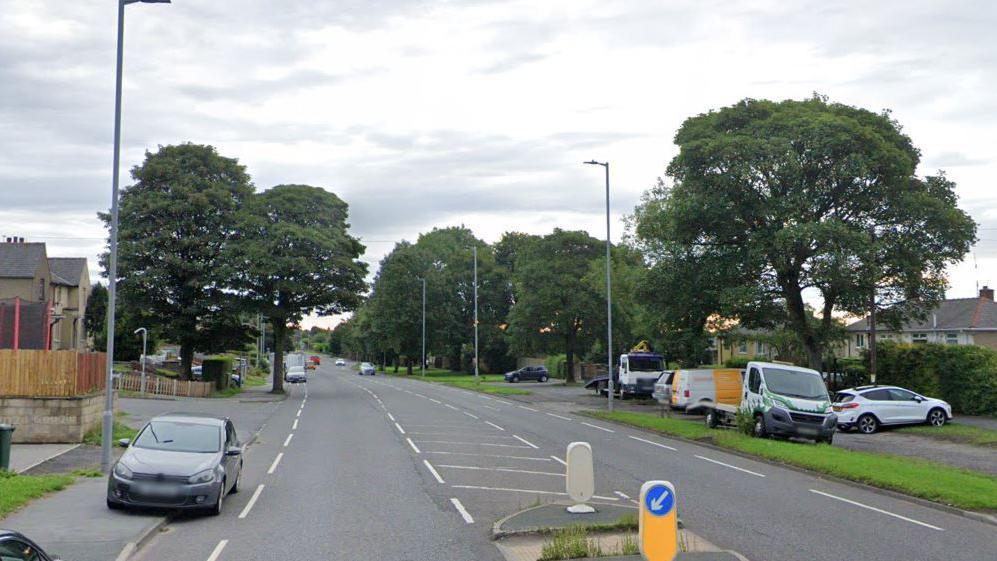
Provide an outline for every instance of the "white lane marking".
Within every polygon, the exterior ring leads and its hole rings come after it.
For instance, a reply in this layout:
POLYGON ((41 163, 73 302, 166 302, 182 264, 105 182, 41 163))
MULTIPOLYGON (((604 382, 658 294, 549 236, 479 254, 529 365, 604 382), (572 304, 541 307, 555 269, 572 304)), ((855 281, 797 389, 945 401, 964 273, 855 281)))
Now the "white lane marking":
POLYGON ((422 394, 417 393, 413 394, 424 399, 429 399, 428 397, 422 394))
POLYGON ((444 451, 426 451, 425 454, 453 455, 477 457, 497 458, 533 461, 541 461, 548 462, 552 460, 546 458, 529 457, 505 455, 495 455, 444 451))
POLYGON ((420 449, 414 443, 411 438, 406 438, 406 440, 410 446, 414 451, 417 454, 421 453, 420 449))
POLYGON ((514 438, 529 446, 534 449, 538 449, 540 448, 527 440, 517 435, 513 435, 513 439, 514 438))
POLYGON ((713 459, 698 455, 695 455, 695 457, 715 464, 723 466, 743 472, 760 477, 767 477, 763 474, 759 473, 735 466, 718 461, 713 459))
MULTIPOLYGON (((552 495, 567 496, 567 493, 559 492, 525 489, 507 488, 482 486, 464 485, 452 485, 453 488, 495 491, 515 492, 552 495)), ((593 498, 602 500, 615 501, 619 501, 619 497, 609 497, 593 495, 593 498)))
POLYGON ((464 411, 462 411, 463 415, 464 413, 465 415, 475 419, 479 419, 480 418, 468 412, 464 411))
POLYGON ((600 430, 611 433, 615 432, 614 430, 604 427, 596 425, 586 422, 581 422, 582 425, 584 425, 600 430))
POLYGON ((387 412, 387 416, 392 422, 396 421, 396 420, 390 412, 388 414, 387 412))
POLYGON ((296 417, 300 417, 302 411, 303 410, 299 409, 296 414, 296 417))
POLYGON ((260 484, 254 492, 251 498, 239 515, 238 518, 243 520, 247 516, 255 504, 265 486, 266 485, 260 484))
POLYGON ((442 402, 433 398, 427 398, 432 402, 437 404, 441 404, 442 402))
POLYGON ((487 400, 492 400, 492 398, 484 395, 478 395, 479 398, 487 400))
POLYGON ((292 430, 296 430, 298 428, 298 424, 299 420, 297 419, 296 418, 292 426, 292 430))
POLYGON ((228 539, 224 539, 219 542, 210 555, 207 559, 207 561, 217 561, 220 555, 228 543, 228 539))
POLYGON ((861 503, 813 489, 810 489, 810 492, 860 507, 896 518, 934 530, 939 531, 943 531, 945 529, 935 526, 913 519, 884 510, 861 503))
POLYGON ((430 432, 406 430, 407 434, 411 435, 432 436, 468 437, 494 439, 512 439, 515 437, 502 435, 497 435, 493 433, 468 433, 460 431, 461 432, 430 432))
POLYGON ((424 460, 424 464, 432 474, 437 481, 441 484, 446 483, 437 471, 428 460, 424 460))
POLYGON ((459 410, 458 408, 450 404, 443 404, 448 408, 449 408, 453 410, 459 410))
POLYGON ((525 449, 530 449, 526 446, 508 444, 486 443, 476 442, 446 441, 444 440, 420 440, 418 441, 423 444, 446 444, 450 445, 485 446, 510 448, 525 449))
POLYGON ((294 435, 294 433, 290 433, 284 442, 283 446, 286 447, 288 446, 292 439, 294 435))
POLYGON ((624 493, 619 491, 614 491, 614 495, 615 494, 622 498, 627 500, 631 500, 631 497, 624 493))
POLYGON ((488 405, 486 405, 482 404, 481 407, 482 407, 496 411, 500 411, 500 409, 499 408, 488 405))
POLYGON ((398 431, 402 434, 406 434, 405 430, 401 427, 399 423, 395 422, 394 424, 398 431))
POLYGON ((453 505, 458 512, 467 524, 474 524, 474 519, 468 512, 457 498, 451 498, 450 500, 453 505))
POLYGON ((573 420, 568 417, 563 416, 547 412, 546 413, 547 415, 553 417, 564 420, 569 421, 573 420))
POLYGON ((401 390, 404 391, 405 393, 412 394, 414 393, 409 390, 401 390))
POLYGON ((567 465, 565 461, 557 457, 552 455, 551 458, 556 461, 565 466, 567 466, 567 465))
POLYGON ((545 475, 561 477, 565 477, 565 473, 560 473, 537 471, 517 469, 516 468, 496 467, 467 466, 446 464, 440 464, 439 467, 444 468, 483 471, 494 471, 529 474, 540 475, 545 475))
POLYGON ((535 412, 537 412, 537 410, 526 406, 520 405, 518 405, 519 408, 530 411, 535 412))
POLYGON ((468 425, 464 424, 426 424, 406 423, 406 426, 411 427, 425 427, 436 428, 459 429, 466 429, 468 425))
POLYGON ((484 422, 496 429, 501 431, 505 431, 505 429, 498 425, 494 423, 487 421, 484 422))
POLYGON ((273 474, 276 470, 280 461, 283 457, 283 453, 279 453, 276 457, 274 461, 269 468, 267 472, 267 474, 273 474))
POLYGON ((629 438, 645 443, 649 444, 663 448, 673 451, 677 451, 677 449, 673 447, 641 438, 630 435, 628 435, 629 438))

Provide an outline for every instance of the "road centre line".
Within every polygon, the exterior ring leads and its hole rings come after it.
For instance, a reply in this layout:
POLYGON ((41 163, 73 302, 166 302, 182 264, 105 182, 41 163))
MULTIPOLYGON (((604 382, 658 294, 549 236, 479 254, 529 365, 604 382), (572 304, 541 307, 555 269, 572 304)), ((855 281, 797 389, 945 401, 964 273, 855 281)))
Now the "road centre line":
POLYGON ((505 431, 505 429, 498 425, 489 421, 485 421, 485 423, 491 426, 496 429, 501 431, 505 431))
POLYGON ((482 443, 478 442, 464 442, 456 441, 434 440, 419 440, 419 443, 424 444, 437 444, 460 445, 466 445, 471 446, 473 445, 523 449, 529 449, 529 447, 525 446, 509 444, 482 443))
POLYGON ((458 512, 467 524, 474 524, 474 519, 468 512, 457 498, 451 498, 450 500, 453 505, 458 512))
POLYGON ((228 543, 228 539, 223 539, 218 543, 212 552, 207 559, 207 561, 217 561, 220 555, 228 543))
POLYGON ((586 422, 581 422, 581 424, 586 426, 607 432, 614 433, 615 431, 611 429, 586 422))
POLYGON ((571 421, 572 419, 568 417, 563 416, 548 412, 545 413, 545 414, 553 417, 567 421, 571 421))
POLYGON ((767 477, 763 474, 759 473, 735 466, 718 461, 713 459, 698 455, 693 456, 695 457, 719 465, 723 466, 743 472, 760 477, 767 477))
POLYGON ((502 409, 488 405, 486 405, 482 404, 481 407, 497 411, 499 411, 502 409))
POLYGON ((254 492, 249 501, 241 512, 238 516, 239 519, 244 519, 249 513, 255 504, 265 486, 266 485, 260 484, 254 492))
POLYGON ((480 418, 468 412, 464 411, 462 411, 463 414, 470 417, 475 419, 479 419, 480 418))
POLYGON ((534 412, 538 412, 538 410, 526 406, 520 405, 516 406, 522 409, 534 412))
POLYGON ((851 500, 813 489, 810 489, 810 492, 850 504, 899 519, 937 531, 943 531, 945 529, 935 526, 913 519, 884 510, 851 500))
POLYGON ((295 419, 293 424, 292 426, 292 430, 296 430, 298 428, 298 424, 299 420, 297 419, 295 419))
POLYGON ((416 454, 420 454, 421 452, 419 448, 414 443, 411 438, 406 438, 406 440, 410 446, 414 451, 416 454))
POLYGON ((396 420, 393 415, 389 412, 388 411, 387 416, 392 422, 395 422, 396 420))
POLYGON ((477 397, 481 398, 482 399, 488 400, 492 400, 492 398, 484 395, 478 395, 477 397))
POLYGON ((628 435, 629 438, 645 443, 649 444, 663 448, 673 451, 677 451, 677 449, 673 447, 641 438, 632 435, 628 435))
POLYGON ((441 484, 443 484, 446 482, 444 480, 437 471, 428 460, 424 460, 424 464, 432 474, 437 481, 441 484))
POLYGON ((292 439, 294 435, 293 431, 292 433, 290 433, 284 442, 283 446, 286 447, 288 446, 292 439))
POLYGON ((280 461, 283 457, 283 453, 278 453, 274 461, 271 465, 267 472, 267 474, 273 474, 276 470, 280 461))
POLYGON ((443 404, 448 408, 449 408, 453 410, 459 410, 458 408, 450 404, 443 404))
POLYGON ((432 402, 437 404, 441 404, 442 402, 433 398, 427 398, 432 402))
POLYGON ((399 423, 395 422, 394 425, 401 434, 406 434, 405 430, 401 427, 399 423))
POLYGON ((545 475, 561 477, 565 477, 565 473, 546 472, 503 467, 491 467, 469 466, 446 464, 439 464, 439 467, 444 468, 483 471, 494 471, 529 474, 540 475, 545 475))
POLYGON ((530 461, 541 461, 548 462, 552 460, 547 458, 527 457, 521 456, 499 455, 484 454, 446 451, 425 451, 426 454, 452 455, 480 457, 510 459, 530 461))
POLYGON ((517 435, 513 435, 513 439, 514 438, 527 445, 534 449, 538 449, 540 448, 527 440, 517 435))
MULTIPOLYGON (((539 494, 564 496, 568 493, 525 489, 507 488, 482 486, 464 485, 452 485, 453 488, 483 490, 496 491, 515 492, 539 494)), ((592 498, 601 500, 616 501, 621 500, 617 497, 609 497, 593 495, 592 498)))
POLYGON ((551 455, 550 457, 554 460, 565 466, 567 466, 567 463, 563 460, 561 459, 556 456, 551 455))
POLYGON ((300 417, 302 411, 303 410, 299 409, 296 414, 296 417, 300 417))

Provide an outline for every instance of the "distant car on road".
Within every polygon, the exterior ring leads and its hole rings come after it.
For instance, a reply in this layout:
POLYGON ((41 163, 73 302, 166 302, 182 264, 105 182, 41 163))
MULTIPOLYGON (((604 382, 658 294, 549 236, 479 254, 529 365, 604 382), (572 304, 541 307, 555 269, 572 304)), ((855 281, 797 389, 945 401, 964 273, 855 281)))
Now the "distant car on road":
POLYGON ((335 361, 335 365, 338 366, 344 366, 346 365, 346 361, 345 360, 340 358, 335 361))
POLYGON ((882 425, 925 424, 940 427, 953 418, 951 406, 947 402, 921 395, 906 389, 894 386, 862 386, 840 391, 834 397, 833 409, 837 416, 838 428, 844 430, 855 429, 864 434, 874 434, 882 425))
POLYGON ((227 418, 201 414, 173 413, 155 417, 146 423, 132 442, 124 439, 118 443, 128 448, 114 466, 108 480, 106 503, 109 509, 117 509, 130 506, 181 509, 203 509, 214 515, 220 514, 226 494, 238 492, 243 464, 242 449, 232 422, 227 418))
POLYGON ((376 369, 374 365, 368 362, 364 362, 360 364, 359 375, 367 375, 374 376, 376 373, 376 369))
POLYGON ((14 531, 0 529, 0 560, 7 561, 58 561, 44 552, 39 546, 22 534, 14 531))
POLYGON ((307 383, 307 377, 304 366, 292 366, 287 369, 284 378, 284 380, 289 383, 307 383))
POLYGON ((506 373, 504 377, 506 382, 515 383, 522 381, 533 381, 546 382, 549 378, 549 374, 545 366, 528 366, 506 373))
POLYGON ((312 363, 316 365, 320 365, 321 364, 321 360, 320 356, 317 355, 313 355, 309 357, 309 359, 312 363))

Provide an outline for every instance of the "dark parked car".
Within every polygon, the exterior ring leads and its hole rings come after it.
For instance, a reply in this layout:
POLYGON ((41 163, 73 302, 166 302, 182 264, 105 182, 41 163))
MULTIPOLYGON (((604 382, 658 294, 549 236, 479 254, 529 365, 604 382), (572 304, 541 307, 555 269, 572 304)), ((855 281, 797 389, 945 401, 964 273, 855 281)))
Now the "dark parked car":
POLYGON ((48 555, 32 541, 20 533, 12 531, 0 529, 0 560, 5 561, 59 561, 53 557, 48 555))
POLYGON ((242 470, 242 448, 232 423, 228 418, 192 413, 172 413, 150 419, 131 443, 125 438, 118 443, 128 448, 114 466, 108 480, 106 505, 112 509, 132 506, 206 510, 213 514, 220 514, 226 494, 238 491, 242 470))
POLYGON ((545 382, 549 379, 549 374, 545 366, 528 366, 505 374, 505 381, 515 383, 521 381, 534 381, 545 382))

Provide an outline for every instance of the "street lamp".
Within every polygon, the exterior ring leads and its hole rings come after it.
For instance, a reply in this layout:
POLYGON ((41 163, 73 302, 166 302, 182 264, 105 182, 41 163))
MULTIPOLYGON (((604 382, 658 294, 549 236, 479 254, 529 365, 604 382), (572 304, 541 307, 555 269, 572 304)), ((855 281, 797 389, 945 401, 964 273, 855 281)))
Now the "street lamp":
POLYGON ((421 371, 421 376, 425 378, 426 354, 426 278, 420 278, 422 285, 422 348, 421 371))
POLYGON ((477 267, 477 245, 472 246, 474 263, 474 375, 477 379, 479 375, 478 336, 478 290, 477 267))
POLYGON ((118 0, 115 106, 114 125, 112 187, 110 238, 109 248, 107 330, 105 407, 102 418, 102 444, 101 467, 103 472, 109 472, 112 453, 111 444, 113 425, 113 371, 117 261, 119 178, 120 152, 120 133, 124 24, 125 5, 138 2, 149 3, 170 3, 170 0, 118 0))
POLYGON ((135 330, 134 334, 142 333, 143 349, 142 353, 141 376, 141 393, 144 394, 146 390, 146 370, 147 348, 147 328, 141 327, 135 330))
POLYGON ((607 355, 608 377, 608 411, 613 412, 613 399, 614 391, 613 368, 614 363, 613 356, 612 334, 611 285, 611 259, 610 252, 611 248, 610 233, 610 194, 609 171, 609 163, 592 160, 583 163, 589 165, 599 165, 605 168, 606 202, 606 278, 607 326, 607 355))

